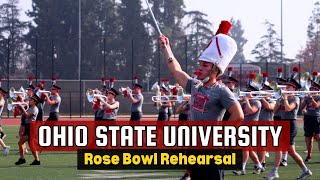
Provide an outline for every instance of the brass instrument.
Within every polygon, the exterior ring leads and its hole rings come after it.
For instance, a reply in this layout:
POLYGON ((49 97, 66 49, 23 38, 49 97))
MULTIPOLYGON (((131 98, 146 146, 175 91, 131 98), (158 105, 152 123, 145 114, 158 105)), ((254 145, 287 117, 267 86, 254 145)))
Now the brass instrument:
POLYGON ((19 87, 21 88, 17 91, 15 91, 15 90, 12 86, 9 90, 9 97, 13 99, 16 99, 17 95, 21 94, 22 98, 24 99, 26 96, 26 92, 24 88, 23 87, 19 87))
POLYGON ((15 106, 20 104, 21 105, 26 105, 27 107, 26 111, 27 109, 28 111, 29 107, 28 103, 24 102, 13 102, 12 99, 7 99, 7 109, 10 111, 14 111, 15 107, 15 106))
POLYGON ((127 87, 125 88, 126 87, 123 87, 119 88, 120 95, 121 93, 122 95, 122 96, 126 97, 129 95, 127 94, 132 94, 132 90, 131 89, 127 87))
POLYGON ((93 102, 96 97, 101 97, 105 99, 105 101, 107 101, 107 97, 106 96, 102 94, 102 92, 98 90, 88 89, 86 93, 87 99, 89 102, 93 102))

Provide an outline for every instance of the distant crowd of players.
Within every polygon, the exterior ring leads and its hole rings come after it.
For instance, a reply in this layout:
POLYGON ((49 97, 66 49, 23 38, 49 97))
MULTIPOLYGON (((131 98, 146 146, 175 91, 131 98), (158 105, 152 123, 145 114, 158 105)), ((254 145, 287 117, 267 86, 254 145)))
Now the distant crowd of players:
MULTIPOLYGON (((13 107, 14 117, 21 115, 21 121, 20 126, 18 132, 18 142, 20 158, 15 163, 15 165, 20 165, 26 163, 25 157, 25 153, 28 153, 26 142, 28 142, 30 137, 30 123, 33 121, 44 121, 44 111, 43 111, 45 103, 50 106, 50 112, 47 121, 57 121, 59 118, 59 109, 61 101, 59 94, 60 87, 56 85, 56 78, 51 79, 53 80, 51 91, 44 91, 44 81, 40 82, 37 87, 32 86, 33 77, 29 77, 29 82, 25 92, 21 91, 15 91, 9 92, 1 88, 1 82, 0 85, 0 122, 5 103, 4 97, 8 94, 10 94, 9 98, 13 103, 13 107)), ((1 122, 0 125, 0 144, 4 150, 5 155, 9 154, 11 148, 5 144, 4 139, 6 135, 1 127, 1 122)), ((29 165, 40 165, 40 159, 37 151, 31 151, 34 157, 34 161, 29 165)), ((10 107, 10 104, 6 105, 10 107)))

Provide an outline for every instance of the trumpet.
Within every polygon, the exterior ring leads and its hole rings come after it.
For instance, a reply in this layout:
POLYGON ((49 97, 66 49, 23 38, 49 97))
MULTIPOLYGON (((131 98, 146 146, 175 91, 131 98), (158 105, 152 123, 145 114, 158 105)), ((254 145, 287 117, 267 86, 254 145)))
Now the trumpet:
POLYGON ((294 96, 298 96, 302 98, 303 98, 308 94, 319 94, 320 92, 320 91, 290 91, 280 90, 273 96, 278 99, 282 97, 283 94, 293 94, 294 96))
MULTIPOLYGON (((161 99, 160 96, 161 96, 160 87, 158 84, 158 82, 156 82, 156 84, 155 82, 151 88, 151 90, 155 92, 156 94, 156 99, 154 100, 160 100, 161 99)), ((160 107, 158 103, 157 102, 156 106, 159 111, 160 107)))
POLYGON ((26 92, 24 88, 23 87, 19 87, 21 88, 17 91, 15 91, 15 90, 12 86, 9 91, 9 97, 13 99, 15 99, 17 94, 21 94, 23 99, 26 97, 26 92))
POLYGON ((155 82, 151 88, 152 91, 156 92, 156 94, 160 94, 160 85, 159 87, 158 82, 156 82, 156 84, 155 82))
POLYGON ((186 100, 187 97, 191 97, 191 95, 183 95, 182 97, 177 95, 173 95, 169 96, 152 96, 152 101, 157 103, 168 102, 177 102, 182 103, 180 102, 186 101, 186 100))
POLYGON ((125 97, 129 96, 128 95, 128 94, 132 94, 132 90, 131 89, 127 87, 128 88, 121 87, 120 89, 119 87, 119 92, 125 97))
POLYGON ((40 97, 41 93, 47 93, 49 97, 51 94, 51 92, 50 91, 38 90, 36 93, 37 96, 40 97))
POLYGON ((105 99, 105 101, 107 101, 107 97, 104 95, 102 95, 102 92, 98 90, 88 89, 86 93, 87 99, 89 102, 93 102, 96 97, 101 97, 105 99))
POLYGON ((28 111, 29 107, 28 103, 24 102, 13 102, 12 99, 7 99, 7 109, 10 111, 14 111, 15 107, 15 106, 20 104, 21 105, 26 105, 27 107, 26 111, 27 109, 28 111))

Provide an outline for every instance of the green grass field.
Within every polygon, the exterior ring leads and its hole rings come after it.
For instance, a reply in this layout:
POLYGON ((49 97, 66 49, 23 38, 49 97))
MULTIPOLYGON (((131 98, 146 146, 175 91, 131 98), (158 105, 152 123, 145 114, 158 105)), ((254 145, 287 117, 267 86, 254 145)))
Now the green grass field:
MULTIPOLYGON (((40 154, 41 166, 35 167, 28 166, 33 160, 33 156, 29 153, 26 157, 27 163, 20 166, 13 165, 19 159, 16 134, 18 130, 18 126, 4 126, 3 128, 7 135, 4 142, 12 148, 8 156, 0 155, 0 180, 13 179, 33 179, 31 180, 40 179, 91 179, 179 179, 185 172, 181 170, 125 170, 127 171, 119 170, 103 170, 89 171, 77 170, 77 159, 76 152, 68 152, 64 153, 54 152, 43 152, 40 154)), ((287 167, 280 167, 279 174, 281 179, 295 179, 301 172, 300 168, 293 161, 290 156, 288 158, 289 162, 287 167)), ((312 179, 320 179, 320 154, 317 148, 317 144, 314 142, 314 151, 311 163, 306 164, 313 173, 312 179)), ((229 180, 256 179, 263 179, 264 173, 257 175, 252 175, 253 165, 250 159, 247 168, 247 175, 243 176, 235 176, 230 170, 225 173, 226 174, 225 179, 229 180)), ((296 148, 298 152, 304 159, 306 156, 305 149, 306 149, 303 135, 303 131, 301 123, 299 133, 296 139, 296 148)), ((267 159, 267 172, 272 168, 273 156, 271 152, 271 157, 267 159)))

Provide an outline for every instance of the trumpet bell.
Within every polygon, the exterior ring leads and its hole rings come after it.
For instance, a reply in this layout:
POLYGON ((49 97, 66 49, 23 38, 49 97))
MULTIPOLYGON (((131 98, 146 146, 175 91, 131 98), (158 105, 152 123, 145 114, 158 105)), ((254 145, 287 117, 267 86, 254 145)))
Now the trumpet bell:
POLYGON ((7 109, 10 111, 14 111, 16 105, 21 104, 22 105, 26 105, 27 107, 26 111, 27 110, 29 109, 29 105, 27 103, 23 102, 13 102, 12 99, 7 99, 7 109))
POLYGON ((122 87, 120 88, 119 89, 120 94, 121 94, 125 97, 127 97, 129 93, 132 93, 132 91, 133 90, 129 89, 129 92, 127 88, 122 87))
POLYGON ((20 87, 19 91, 15 91, 15 90, 12 86, 9 91, 9 97, 11 98, 15 98, 16 96, 16 94, 21 94, 24 99, 26 95, 26 92, 24 88, 22 87, 20 87))
POLYGON ((12 86, 9 90, 9 96, 10 98, 14 98, 15 96, 15 92, 14 94, 15 90, 12 86))
POLYGON ((151 90, 155 92, 160 91, 160 85, 159 87, 158 82, 157 82, 153 84, 151 88, 151 90))
POLYGON ((10 112, 11 111, 15 108, 14 107, 12 104, 12 100, 11 99, 7 99, 7 108, 10 112))

